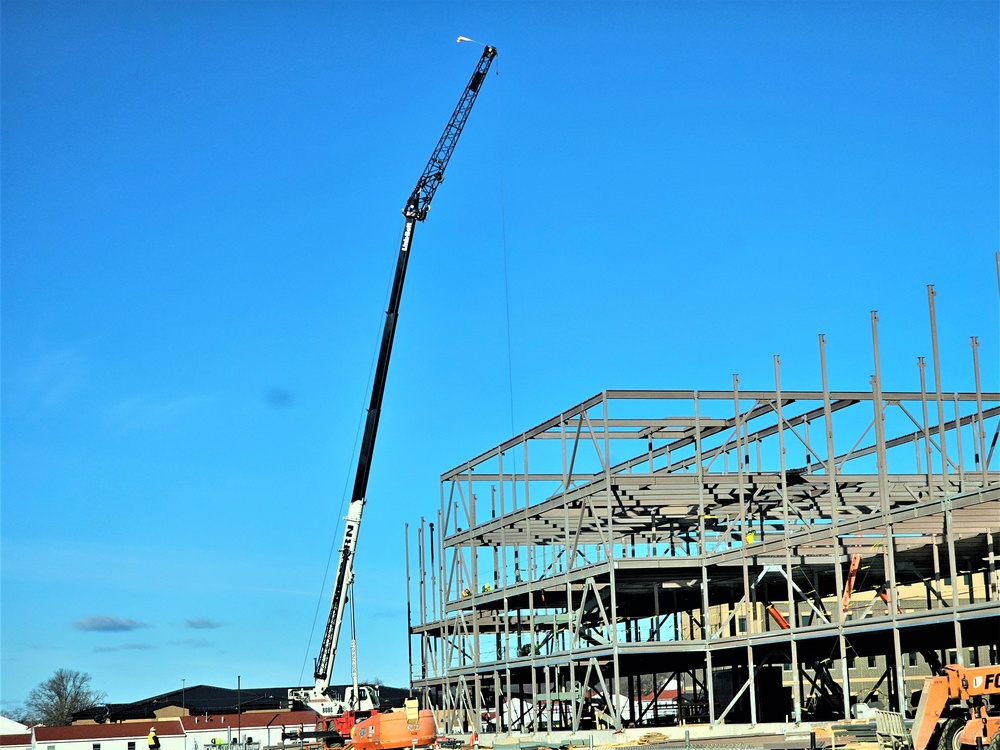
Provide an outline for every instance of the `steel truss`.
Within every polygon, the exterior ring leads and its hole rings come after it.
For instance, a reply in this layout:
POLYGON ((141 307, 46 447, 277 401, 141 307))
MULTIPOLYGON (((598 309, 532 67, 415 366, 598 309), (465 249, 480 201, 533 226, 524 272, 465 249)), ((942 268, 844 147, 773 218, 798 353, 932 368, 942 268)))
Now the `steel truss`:
POLYGON ((920 392, 881 392, 877 367, 870 391, 829 391, 821 336, 822 391, 782 391, 777 357, 774 391, 741 391, 735 376, 732 391, 606 391, 442 475, 438 517, 418 529, 419 584, 411 636, 420 648, 413 684, 438 708, 451 731, 561 728, 696 721, 752 723, 847 716, 853 702, 884 692, 897 710, 907 710, 908 690, 928 670, 926 660, 996 659, 1000 650, 1000 455, 1000 393, 979 390, 966 393, 927 392, 922 371, 920 392), (850 665, 855 658, 877 656, 884 672, 874 685, 860 682, 850 665))

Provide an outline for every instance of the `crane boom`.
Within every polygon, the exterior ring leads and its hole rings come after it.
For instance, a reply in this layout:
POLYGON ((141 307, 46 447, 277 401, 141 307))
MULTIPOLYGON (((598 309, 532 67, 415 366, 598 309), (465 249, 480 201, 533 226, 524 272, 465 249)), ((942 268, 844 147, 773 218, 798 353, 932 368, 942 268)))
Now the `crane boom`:
MULTIPOLYGON (((329 698, 329 688, 347 597, 347 591, 353 579, 353 562, 368 482, 405 275, 416 222, 425 220, 435 193, 443 180, 445 170, 472 109, 483 81, 498 51, 487 45, 424 170, 403 209, 405 222, 378 355, 350 504, 348 510, 329 615, 314 673, 315 687, 313 691, 298 691, 294 697, 314 705, 329 698)), ((325 706, 321 713, 336 713, 343 708, 325 706)))

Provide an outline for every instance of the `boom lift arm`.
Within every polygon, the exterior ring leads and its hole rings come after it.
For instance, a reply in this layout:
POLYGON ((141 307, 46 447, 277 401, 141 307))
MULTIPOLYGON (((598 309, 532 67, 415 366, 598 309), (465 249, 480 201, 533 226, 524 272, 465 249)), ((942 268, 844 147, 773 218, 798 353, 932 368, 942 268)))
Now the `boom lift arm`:
MULTIPOLYGON (((479 61, 426 166, 403 209, 405 223, 378 355, 350 504, 348 510, 328 619, 314 673, 315 684, 312 690, 292 691, 291 698, 309 704, 322 715, 335 715, 358 705, 347 706, 332 698, 330 684, 340 631, 348 598, 348 589, 353 580, 353 564, 366 493, 405 275, 416 222, 425 220, 435 193, 443 180, 446 168, 473 107, 483 81, 497 52, 494 47, 486 46, 479 61)), ((356 693, 351 702, 358 700, 356 693)))

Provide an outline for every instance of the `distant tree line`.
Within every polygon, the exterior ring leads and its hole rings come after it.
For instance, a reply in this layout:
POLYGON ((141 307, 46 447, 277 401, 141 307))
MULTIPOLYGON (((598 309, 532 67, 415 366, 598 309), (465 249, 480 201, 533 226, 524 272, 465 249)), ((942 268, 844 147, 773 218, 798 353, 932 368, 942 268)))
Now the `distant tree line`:
POLYGON ((91 685, 91 675, 68 669, 58 669, 52 676, 42 682, 30 691, 22 706, 4 707, 4 713, 8 718, 29 726, 58 726, 72 724, 72 714, 102 703, 106 698, 106 693, 94 690, 91 685))

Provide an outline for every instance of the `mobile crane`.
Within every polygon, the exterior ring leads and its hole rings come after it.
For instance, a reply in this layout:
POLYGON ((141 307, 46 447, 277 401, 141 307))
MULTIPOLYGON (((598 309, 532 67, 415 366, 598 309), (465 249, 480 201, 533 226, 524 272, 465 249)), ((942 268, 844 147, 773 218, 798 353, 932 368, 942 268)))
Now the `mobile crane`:
POLYGON ((319 717, 317 732, 308 734, 323 739, 327 747, 342 745, 351 737, 358 746, 390 748, 432 744, 436 733, 433 715, 429 710, 418 711, 415 702, 408 702, 406 713, 379 713, 377 692, 370 686, 359 686, 357 682, 356 648, 352 638, 352 663, 353 683, 342 697, 330 685, 340 632, 354 576, 353 565, 385 387, 405 275, 416 222, 425 220, 436 192, 444 178, 444 173, 489 69, 497 53, 494 47, 486 46, 479 61, 426 166, 402 211, 405 222, 379 350, 350 503, 348 509, 329 614, 319 655, 315 662, 314 687, 289 690, 290 702, 303 704, 315 710, 319 717))

